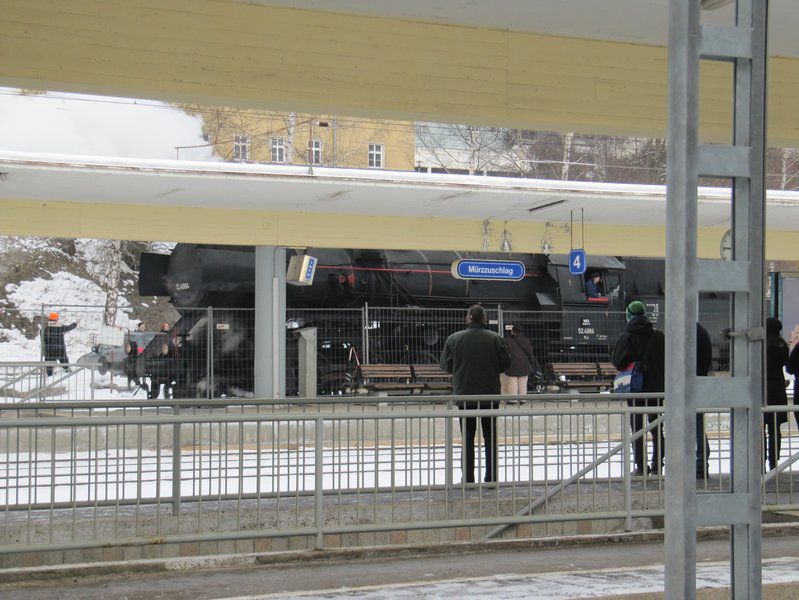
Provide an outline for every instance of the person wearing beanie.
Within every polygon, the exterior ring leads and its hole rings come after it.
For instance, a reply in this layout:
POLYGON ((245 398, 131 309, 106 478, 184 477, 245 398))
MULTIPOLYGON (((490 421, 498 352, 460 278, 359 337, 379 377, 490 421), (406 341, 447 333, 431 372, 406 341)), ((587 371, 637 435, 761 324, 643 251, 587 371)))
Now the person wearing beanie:
POLYGON ((642 302, 638 301, 633 301, 627 306, 626 311, 626 318, 628 322, 634 317, 639 316, 645 316, 646 311, 646 307, 642 302))
MULTIPOLYGON (((779 405, 783 406, 787 405, 787 399, 783 369, 789 358, 788 345, 781 336, 782 322, 778 319, 769 316, 766 320, 766 402, 768 406, 779 405)), ((787 422, 787 412, 782 411, 770 413, 764 413, 764 448, 770 470, 775 469, 779 462, 781 446, 781 425, 787 422)))
MULTIPOLYGON (((61 325, 59 322, 59 314, 54 312, 49 314, 47 324, 43 325, 42 331, 43 343, 43 360, 49 362, 60 362, 65 372, 70 370, 68 364, 69 360, 67 355, 64 334, 76 328, 81 319, 77 319, 71 325, 61 325)), ((47 366, 46 371, 48 376, 52 375, 53 371, 52 367, 47 366)))
MULTIPOLYGON (((611 356, 611 362, 617 370, 624 370, 631 363, 640 361, 643 374, 643 392, 663 392, 665 388, 665 338, 663 333, 655 328, 646 315, 646 307, 641 301, 633 301, 626 308, 627 324, 615 343, 611 356)), ((649 471, 657 473, 661 472, 665 455, 665 439, 661 425, 649 432, 653 439, 654 453, 649 471)), ((645 435, 632 442, 635 475, 645 475, 647 467, 647 451, 645 445, 645 435)), ((631 414, 630 420, 633 434, 644 428, 644 415, 650 424, 659 417, 658 413, 645 414, 631 414)), ((662 400, 654 399, 636 399, 628 401, 631 407, 662 406, 662 400)))

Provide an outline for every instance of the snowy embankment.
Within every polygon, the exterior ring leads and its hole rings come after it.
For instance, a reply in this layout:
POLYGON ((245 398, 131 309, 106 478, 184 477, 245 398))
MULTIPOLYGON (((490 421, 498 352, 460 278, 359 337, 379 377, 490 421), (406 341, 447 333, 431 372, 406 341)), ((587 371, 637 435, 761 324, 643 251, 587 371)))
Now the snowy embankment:
MULTIPOLYGON (((62 323, 68 324, 80 318, 80 326, 65 335, 69 355, 72 361, 89 352, 96 343, 120 343, 123 332, 133 327, 133 323, 125 312, 119 310, 117 317, 118 340, 102 339, 110 336, 103 326, 103 312, 101 307, 105 301, 105 293, 97 284, 68 272, 57 272, 52 275, 52 279, 37 278, 19 283, 6 285, 7 298, 18 308, 20 317, 38 323, 43 313, 58 312, 62 323)), ((10 340, 0 343, 0 361, 39 360, 40 352, 39 338, 28 339, 17 330, 5 330, 10 340)))

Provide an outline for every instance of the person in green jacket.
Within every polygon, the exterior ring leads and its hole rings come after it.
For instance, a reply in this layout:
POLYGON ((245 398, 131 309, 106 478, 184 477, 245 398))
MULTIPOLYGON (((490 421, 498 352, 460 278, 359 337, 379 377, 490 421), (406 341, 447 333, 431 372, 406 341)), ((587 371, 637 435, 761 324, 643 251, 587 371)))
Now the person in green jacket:
MULTIPOLYGON (((481 305, 473 305, 468 310, 465 329, 450 335, 446 341, 440 359, 441 369, 452 374, 453 394, 458 395, 499 395, 501 390, 500 375, 510 367, 511 357, 504 339, 499 334, 488 329, 485 311, 481 305)), ((495 417, 480 417, 485 449, 485 482, 497 481, 497 444, 495 432, 496 422, 495 417)), ((477 426, 477 417, 461 418, 461 428, 463 439, 463 474, 466 483, 474 483, 475 451, 474 445, 477 426)), ((459 409, 494 409, 499 405, 497 401, 459 401, 459 409)))

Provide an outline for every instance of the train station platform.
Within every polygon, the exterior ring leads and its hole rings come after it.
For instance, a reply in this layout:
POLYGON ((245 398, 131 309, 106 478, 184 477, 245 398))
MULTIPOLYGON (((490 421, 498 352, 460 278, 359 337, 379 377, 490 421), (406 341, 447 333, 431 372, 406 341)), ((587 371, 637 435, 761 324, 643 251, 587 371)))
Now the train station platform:
MULTIPOLYGON (((155 561, 139 561, 63 567, 6 570, 0 573, 0 595, 7 600, 36 600, 53 598, 90 600, 125 598, 129 600, 160 598, 203 600, 248 600, 280 598, 331 599, 447 599, 474 598, 489 599, 632 598, 643 600, 662 598, 664 575, 662 538, 658 532, 584 538, 551 538, 534 541, 489 542, 476 545, 453 544, 445 547, 376 548, 356 550, 310 551, 155 561)), ((778 600, 799 597, 799 527, 766 525, 763 540, 763 598, 778 600)), ((728 541, 720 529, 701 532, 697 550, 697 599, 712 599, 729 597, 728 541)))

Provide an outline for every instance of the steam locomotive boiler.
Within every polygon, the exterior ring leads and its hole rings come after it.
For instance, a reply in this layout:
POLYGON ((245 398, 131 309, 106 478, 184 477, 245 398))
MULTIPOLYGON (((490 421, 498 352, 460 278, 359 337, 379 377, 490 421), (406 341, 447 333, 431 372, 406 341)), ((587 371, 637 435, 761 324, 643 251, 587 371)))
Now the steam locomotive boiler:
MULTIPOLYGON (((307 309, 360 309, 367 304, 375 318, 369 325, 370 363, 435 363, 447 336, 462 327, 466 307, 480 302, 493 314, 500 305, 506 323, 514 322, 532 342, 540 362, 579 360, 589 356, 605 357, 624 321, 623 309, 632 298, 644 301, 656 319, 663 309, 663 261, 593 257, 589 263, 589 273, 600 273, 604 294, 597 299, 586 296, 584 277, 571 275, 564 257, 530 254, 475 253, 375 250, 307 249, 318 260, 315 279, 310 287, 287 286, 287 313, 294 325, 318 327, 320 378, 319 394, 340 391, 347 361, 361 353, 361 311, 315 311, 307 309), (451 263, 462 258, 472 258, 522 261, 527 275, 520 281, 480 281, 455 279, 451 274, 451 263)), ((136 365, 136 376, 153 376, 171 384, 176 397, 204 396, 208 388, 216 395, 245 393, 253 389, 255 259, 253 247, 178 244, 170 255, 143 254, 141 259, 139 289, 141 295, 168 296, 183 316, 164 339, 155 339, 142 353, 136 365)), ((287 336, 287 354, 292 356, 294 340, 287 336)))

